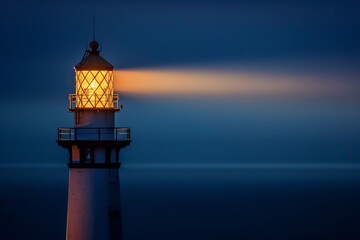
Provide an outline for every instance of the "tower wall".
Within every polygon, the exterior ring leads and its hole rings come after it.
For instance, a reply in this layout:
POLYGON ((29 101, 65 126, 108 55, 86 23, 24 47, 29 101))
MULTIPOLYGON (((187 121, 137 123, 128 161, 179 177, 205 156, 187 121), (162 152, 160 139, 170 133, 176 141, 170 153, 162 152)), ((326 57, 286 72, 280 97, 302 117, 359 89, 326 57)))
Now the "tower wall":
MULTIPOLYGON (((117 240, 121 239, 121 224, 120 193, 119 172, 119 168, 69 168, 68 210, 67 211, 67 240, 117 240)), ((106 162, 102 154, 95 155, 95 159, 97 163, 101 163, 106 162)))
POLYGON ((109 169, 109 179, 108 183, 109 190, 108 194, 109 200, 108 198, 109 208, 109 239, 114 240, 118 240, 122 239, 122 231, 121 216, 120 191, 119 174, 119 170, 117 169, 109 169))
MULTIPOLYGON (((117 240, 121 239, 120 193, 119 172, 119 168, 91 168, 83 167, 81 168, 69 168, 68 210, 67 217, 67 240, 117 240)), ((113 140, 113 130, 115 123, 115 112, 107 110, 103 111, 99 110, 83 110, 75 112, 75 126, 77 128, 77 136, 78 140, 97 140, 98 135, 97 128, 105 128, 101 129, 102 140, 113 140), (109 135, 107 135, 106 128, 109 128, 109 135), (96 128, 93 130, 88 128, 96 128)), ((93 151, 93 163, 102 164, 106 164, 106 148, 99 146, 97 147, 92 147, 93 151)), ((110 159, 111 163, 116 161, 116 149, 111 149, 110 159)), ((79 152, 78 147, 74 145, 74 152, 79 152)), ((77 157, 81 154, 73 154, 71 158, 77 157)))
POLYGON ((107 232, 107 221, 103 220, 108 218, 106 217, 107 210, 106 208, 107 204, 107 194, 108 190, 107 185, 107 173, 105 169, 81 169, 69 168, 69 182, 68 203, 67 226, 67 240, 85 240, 108 239, 107 232))
POLYGON ((115 112, 110 110, 79 110, 74 113, 74 126, 78 128, 113 128, 115 125, 115 112))

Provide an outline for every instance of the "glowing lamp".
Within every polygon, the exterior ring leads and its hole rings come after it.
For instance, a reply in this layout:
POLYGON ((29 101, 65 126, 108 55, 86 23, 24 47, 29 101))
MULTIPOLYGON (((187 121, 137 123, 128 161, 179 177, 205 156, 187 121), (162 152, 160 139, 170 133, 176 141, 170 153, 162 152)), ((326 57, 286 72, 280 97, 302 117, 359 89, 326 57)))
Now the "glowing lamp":
POLYGON ((70 104, 70 109, 117 109, 118 96, 113 91, 113 74, 114 66, 100 56, 98 48, 99 44, 95 41, 90 42, 90 49, 86 51, 80 63, 74 67, 76 75, 76 93, 69 96, 70 104))

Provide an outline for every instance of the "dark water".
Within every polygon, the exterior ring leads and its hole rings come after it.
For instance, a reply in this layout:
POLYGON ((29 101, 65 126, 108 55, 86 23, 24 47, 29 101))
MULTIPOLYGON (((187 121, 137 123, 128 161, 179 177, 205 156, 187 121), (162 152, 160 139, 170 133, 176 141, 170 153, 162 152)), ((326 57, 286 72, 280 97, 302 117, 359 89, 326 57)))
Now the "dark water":
MULTIPOLYGON (((225 168, 207 167, 186 168, 176 167, 168 168, 130 167, 125 166, 121 171, 121 184, 124 239, 130 240, 145 239, 296 239, 360 239, 360 168, 328 167, 261 167, 225 168)), ((1 239, 65 239, 67 188, 67 169, 63 167, 16 168, 3 166, 0 170, 0 215, 0 225, 1 239)))

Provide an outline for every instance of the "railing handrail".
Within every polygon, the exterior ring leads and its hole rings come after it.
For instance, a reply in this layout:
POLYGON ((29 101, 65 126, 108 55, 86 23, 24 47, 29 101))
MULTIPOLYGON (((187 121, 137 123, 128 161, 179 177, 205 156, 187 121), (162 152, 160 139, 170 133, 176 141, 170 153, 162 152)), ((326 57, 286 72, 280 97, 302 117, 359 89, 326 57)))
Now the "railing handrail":
POLYGON ((94 127, 84 128, 77 128, 75 127, 71 128, 60 127, 58 130, 58 141, 66 141, 89 140, 96 140, 100 141, 105 140, 126 141, 130 141, 130 128, 124 127, 106 127, 98 128, 94 127), (90 132, 85 131, 90 129, 90 132), (92 137, 88 136, 92 135, 92 137))

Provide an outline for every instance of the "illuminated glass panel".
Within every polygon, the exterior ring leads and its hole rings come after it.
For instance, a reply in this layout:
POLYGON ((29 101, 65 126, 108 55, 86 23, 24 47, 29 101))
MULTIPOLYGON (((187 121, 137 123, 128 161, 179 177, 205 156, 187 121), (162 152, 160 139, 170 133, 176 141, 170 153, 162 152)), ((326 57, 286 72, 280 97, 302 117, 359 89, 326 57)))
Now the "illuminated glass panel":
POLYGON ((76 104, 77 108, 114 108, 113 99, 113 71, 85 70, 83 71, 76 71, 76 104))

